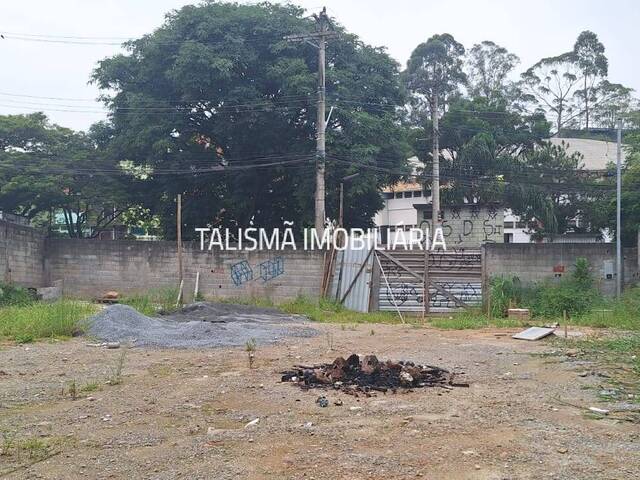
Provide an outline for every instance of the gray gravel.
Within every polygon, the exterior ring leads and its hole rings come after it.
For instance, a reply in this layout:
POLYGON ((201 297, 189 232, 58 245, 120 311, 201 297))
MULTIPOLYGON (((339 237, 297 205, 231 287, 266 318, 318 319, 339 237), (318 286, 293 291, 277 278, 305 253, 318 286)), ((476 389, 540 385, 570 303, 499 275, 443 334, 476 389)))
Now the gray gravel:
POLYGON ((263 308, 239 305, 199 302, 185 307, 176 313, 158 318, 147 317, 128 305, 110 305, 90 319, 89 334, 103 341, 112 342, 130 343, 135 346, 145 346, 187 348, 236 346, 243 345, 253 338, 258 345, 278 342, 286 337, 308 337, 317 335, 317 331, 306 324, 305 317, 285 314, 275 309, 263 308))

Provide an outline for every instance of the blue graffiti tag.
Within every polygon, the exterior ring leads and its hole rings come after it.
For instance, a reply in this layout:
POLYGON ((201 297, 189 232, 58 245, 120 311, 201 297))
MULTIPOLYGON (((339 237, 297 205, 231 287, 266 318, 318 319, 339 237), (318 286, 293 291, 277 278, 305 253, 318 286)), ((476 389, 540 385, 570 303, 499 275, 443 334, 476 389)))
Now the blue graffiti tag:
POLYGON ((251 267, 247 261, 243 260, 230 266, 231 272, 231 277, 233 282, 235 286, 239 286, 253 279, 253 271, 251 267))
POLYGON ((260 278, 265 282, 266 282, 284 273, 284 259, 281 257, 277 257, 272 260, 268 260, 260 264, 259 263, 260 273, 260 278))

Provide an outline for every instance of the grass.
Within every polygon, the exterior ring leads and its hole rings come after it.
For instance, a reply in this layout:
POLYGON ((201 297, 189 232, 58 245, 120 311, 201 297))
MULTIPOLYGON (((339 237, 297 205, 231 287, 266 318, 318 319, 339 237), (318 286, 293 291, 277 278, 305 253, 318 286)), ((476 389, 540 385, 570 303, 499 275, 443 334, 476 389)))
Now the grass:
POLYGON ((170 313, 177 310, 176 303, 178 293, 178 289, 173 287, 166 287, 164 288, 152 289, 143 294, 136 294, 124 297, 118 302, 131 306, 143 314, 149 316, 155 316, 161 313, 170 313))
MULTIPOLYGON (((395 324, 401 323, 401 322, 396 312, 373 312, 365 313, 349 310, 337 302, 324 299, 319 300, 310 298, 305 296, 298 296, 295 300, 289 301, 277 304, 269 299, 258 297, 249 298, 241 297, 231 297, 223 299, 216 299, 220 302, 276 308, 286 313, 304 315, 313 321, 325 323, 352 324, 380 323, 395 324)), ((415 322, 415 318, 410 317, 404 319, 408 323, 415 322)))
POLYGON ((448 316, 438 317, 434 318, 429 325, 442 329, 451 330, 476 329, 489 327, 504 328, 510 328, 527 326, 521 320, 497 317, 492 317, 490 320, 487 315, 477 310, 470 309, 462 312, 453 314, 448 316))
POLYGON ((61 300, 53 303, 38 303, 0 308, 0 338, 9 339, 21 343, 28 343, 40 339, 48 338, 69 337, 85 331, 87 326, 86 318, 98 311, 97 306, 84 302, 65 300, 61 300))

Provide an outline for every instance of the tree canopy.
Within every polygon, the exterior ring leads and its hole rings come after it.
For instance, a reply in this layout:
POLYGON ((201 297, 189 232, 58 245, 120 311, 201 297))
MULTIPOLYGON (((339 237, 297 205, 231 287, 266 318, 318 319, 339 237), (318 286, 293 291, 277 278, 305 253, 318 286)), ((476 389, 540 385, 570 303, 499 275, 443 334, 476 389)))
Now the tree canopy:
MULTIPOLYGON (((314 172, 315 96, 318 53, 310 44, 286 42, 285 35, 313 31, 314 25, 297 6, 268 4, 250 5, 212 3, 186 7, 167 15, 164 25, 149 35, 128 44, 129 53, 100 61, 92 80, 115 94, 104 99, 110 109, 111 137, 108 154, 150 168, 145 205, 170 223, 176 193, 183 193, 185 224, 189 227, 212 225, 277 227, 284 221, 294 221, 298 225, 312 225, 314 172)), ((341 177, 359 170, 361 164, 375 166, 379 157, 390 171, 402 171, 409 152, 394 107, 405 103, 398 80, 398 65, 383 50, 365 45, 356 37, 337 25, 338 36, 330 41, 327 48, 327 84, 328 106, 336 106, 327 124, 327 149, 330 153, 327 181, 327 212, 334 219, 337 215, 337 186, 341 177)), ((399 177, 366 169, 347 191, 346 225, 367 226, 381 205, 379 187, 399 177)))

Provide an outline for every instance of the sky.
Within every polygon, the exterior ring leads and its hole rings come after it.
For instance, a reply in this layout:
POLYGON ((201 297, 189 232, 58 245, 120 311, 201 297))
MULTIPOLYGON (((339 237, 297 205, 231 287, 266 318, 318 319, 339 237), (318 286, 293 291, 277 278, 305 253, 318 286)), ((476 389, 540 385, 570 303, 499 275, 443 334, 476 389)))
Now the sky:
MULTIPOLYGON (((524 70, 542 58, 559 54, 571 49, 579 33, 587 29, 595 32, 605 46, 609 62, 609 80, 640 90, 640 45, 636 32, 640 24, 640 3, 636 0, 482 0, 324 0, 298 0, 293 2, 313 13, 326 6, 329 14, 368 44, 387 47, 389 54, 404 66, 414 47, 436 33, 450 33, 467 48, 484 40, 491 40, 521 57, 520 70, 524 70)), ((10 38, 11 34, 90 37, 136 38, 160 26, 167 12, 198 1, 168 0, 4 0, 0 6, 0 31, 9 37, 0 41, 0 115, 44 111, 55 123, 82 131, 106 116, 101 104, 95 101, 100 91, 88 82, 98 60, 122 52, 117 45, 80 45, 23 41, 10 38)))

